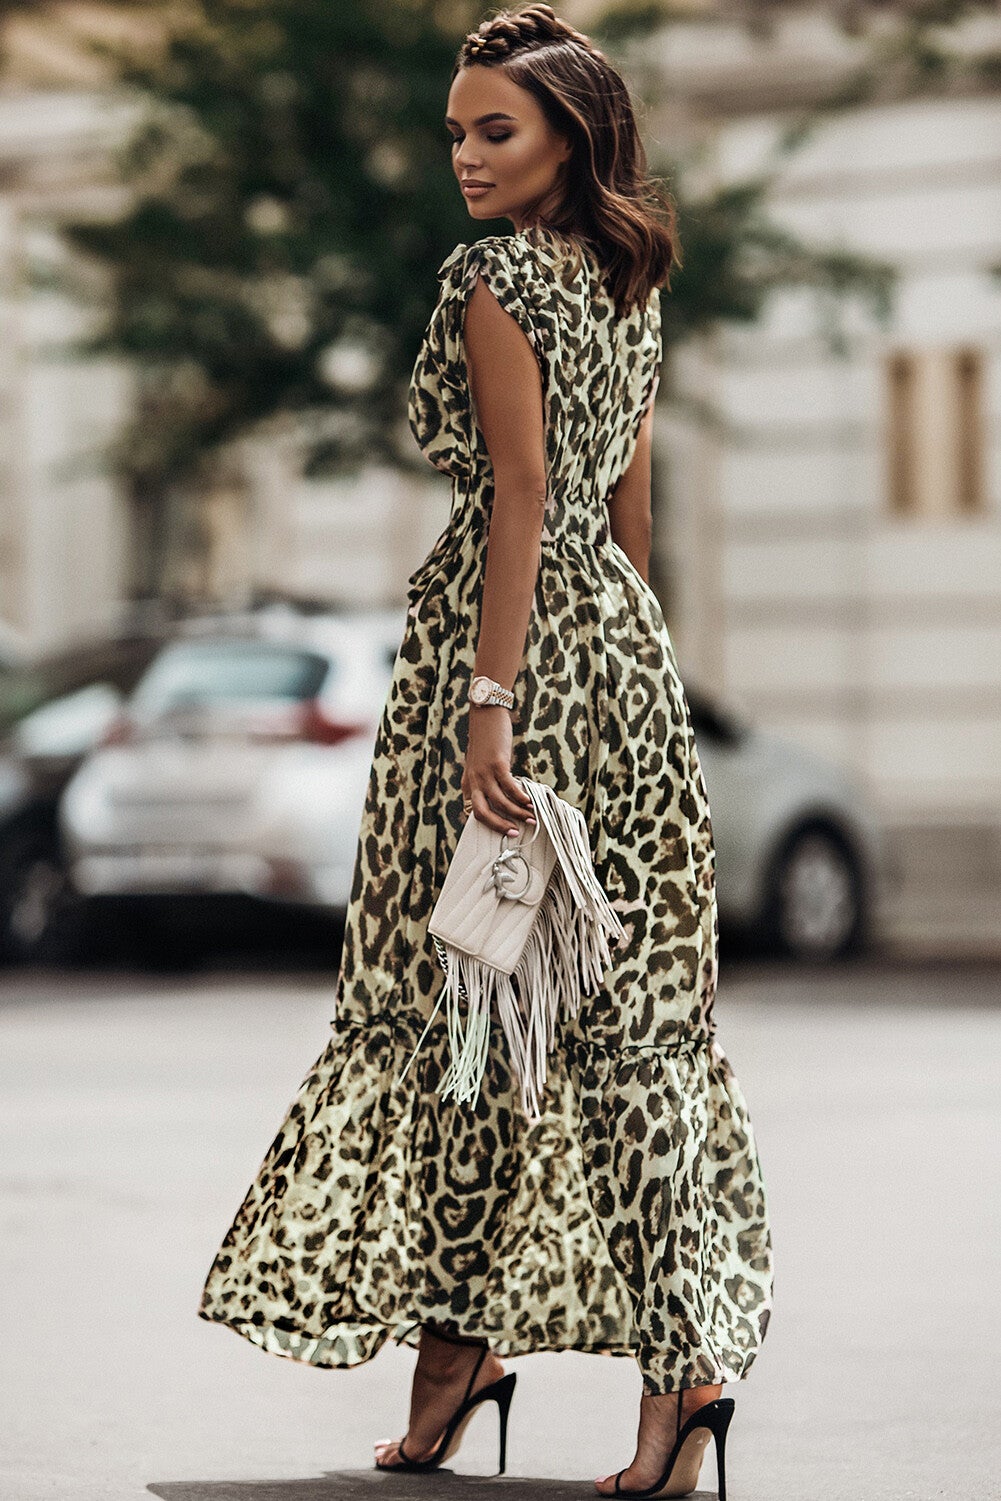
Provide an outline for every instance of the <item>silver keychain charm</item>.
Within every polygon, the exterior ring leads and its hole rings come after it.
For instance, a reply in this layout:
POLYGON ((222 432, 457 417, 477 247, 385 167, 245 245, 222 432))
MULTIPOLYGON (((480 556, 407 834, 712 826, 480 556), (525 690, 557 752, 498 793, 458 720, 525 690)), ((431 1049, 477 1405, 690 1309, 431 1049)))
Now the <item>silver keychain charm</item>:
POLYGON ((506 830, 501 834, 502 847, 500 852, 492 861, 482 888, 485 893, 492 885, 498 896, 513 900, 520 899, 528 892, 532 879, 532 868, 524 852, 524 845, 532 843, 538 835, 540 826, 538 822, 527 841, 520 838, 525 829, 520 830, 518 843, 505 847, 505 842, 510 837, 506 830), (520 889, 511 889, 516 877, 516 863, 524 867, 525 879, 520 889))

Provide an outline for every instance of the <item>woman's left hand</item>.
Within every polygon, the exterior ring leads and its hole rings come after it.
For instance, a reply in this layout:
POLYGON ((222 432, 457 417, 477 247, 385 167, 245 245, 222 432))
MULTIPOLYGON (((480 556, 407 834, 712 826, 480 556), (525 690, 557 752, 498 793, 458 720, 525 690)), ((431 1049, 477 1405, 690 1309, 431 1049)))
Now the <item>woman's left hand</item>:
POLYGON ((510 711, 502 705, 472 706, 468 711, 468 745, 461 786, 464 803, 472 802, 472 815, 496 832, 517 836, 520 822, 534 826, 534 806, 531 799, 514 778, 511 771, 513 732, 510 711))

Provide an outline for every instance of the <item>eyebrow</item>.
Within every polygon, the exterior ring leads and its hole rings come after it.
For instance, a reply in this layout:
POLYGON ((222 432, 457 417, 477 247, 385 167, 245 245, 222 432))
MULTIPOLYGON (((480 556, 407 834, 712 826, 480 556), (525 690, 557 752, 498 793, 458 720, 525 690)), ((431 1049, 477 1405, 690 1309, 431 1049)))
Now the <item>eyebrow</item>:
MULTIPOLYGON (((480 116, 472 123, 477 126, 483 125, 494 120, 506 120, 515 121, 517 118, 502 112, 494 112, 480 116)), ((448 125, 459 125, 458 121, 451 117, 445 116, 445 123, 448 125)))

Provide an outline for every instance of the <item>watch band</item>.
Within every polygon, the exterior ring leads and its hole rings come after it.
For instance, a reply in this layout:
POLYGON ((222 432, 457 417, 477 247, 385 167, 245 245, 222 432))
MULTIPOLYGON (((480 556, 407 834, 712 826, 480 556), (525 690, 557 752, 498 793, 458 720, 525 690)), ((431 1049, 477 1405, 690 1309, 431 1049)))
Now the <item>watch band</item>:
POLYGON ((514 708, 514 697, 513 690, 507 689, 486 675, 478 674, 473 677, 468 690, 468 702, 474 706, 501 705, 509 709, 514 708))

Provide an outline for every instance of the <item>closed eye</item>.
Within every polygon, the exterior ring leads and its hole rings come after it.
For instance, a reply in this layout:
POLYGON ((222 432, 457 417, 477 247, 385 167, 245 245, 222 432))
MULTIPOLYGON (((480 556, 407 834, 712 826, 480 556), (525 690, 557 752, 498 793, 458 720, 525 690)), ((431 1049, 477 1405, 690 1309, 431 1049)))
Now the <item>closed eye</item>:
MULTIPOLYGON (((505 141, 510 138, 511 132, 506 132, 498 134, 488 134, 487 139, 493 143, 497 143, 505 141)), ((459 144, 465 138, 448 131, 448 134, 453 144, 459 144)))

